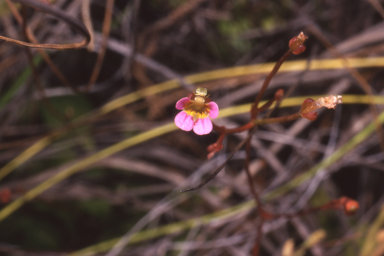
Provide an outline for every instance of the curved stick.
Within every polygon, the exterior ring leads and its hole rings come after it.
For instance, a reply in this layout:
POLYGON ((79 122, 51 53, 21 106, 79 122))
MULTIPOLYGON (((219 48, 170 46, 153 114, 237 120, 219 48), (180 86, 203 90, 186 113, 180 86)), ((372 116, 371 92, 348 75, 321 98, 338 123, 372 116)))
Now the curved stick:
POLYGON ((59 9, 49 5, 41 2, 37 0, 12 0, 12 1, 27 5, 34 8, 39 11, 47 13, 63 21, 68 24, 74 29, 83 35, 86 38, 80 42, 67 44, 40 44, 30 43, 2 36, 0 36, 0 39, 20 45, 34 48, 55 49, 60 50, 80 48, 88 44, 91 38, 89 33, 85 26, 79 21, 68 15, 64 12, 59 9))

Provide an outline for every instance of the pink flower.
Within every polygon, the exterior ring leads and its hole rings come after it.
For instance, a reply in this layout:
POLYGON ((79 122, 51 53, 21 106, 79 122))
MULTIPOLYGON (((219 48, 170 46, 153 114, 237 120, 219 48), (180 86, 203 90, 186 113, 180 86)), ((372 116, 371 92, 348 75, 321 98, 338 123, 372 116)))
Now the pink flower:
POLYGON ((204 88, 197 88, 195 92, 191 97, 185 97, 179 100, 176 104, 176 109, 182 110, 175 118, 175 124, 181 129, 185 131, 190 131, 193 129, 194 132, 199 135, 209 134, 212 130, 212 123, 210 118, 215 118, 219 115, 219 110, 218 105, 214 102, 210 101, 207 97, 207 90, 204 88))

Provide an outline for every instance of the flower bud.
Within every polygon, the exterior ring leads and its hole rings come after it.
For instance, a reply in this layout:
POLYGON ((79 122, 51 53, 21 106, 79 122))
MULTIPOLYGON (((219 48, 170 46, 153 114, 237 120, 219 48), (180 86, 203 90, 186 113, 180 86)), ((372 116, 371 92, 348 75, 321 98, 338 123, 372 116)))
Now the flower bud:
POLYGON ((282 98, 284 94, 284 90, 282 89, 280 89, 275 92, 274 100, 276 101, 280 101, 282 98))
POLYGON ((314 111, 311 112, 303 114, 301 114, 301 118, 302 117, 309 120, 310 121, 315 121, 317 119, 318 115, 318 113, 314 111))
POLYGON ((210 152, 207 156, 208 159, 212 158, 215 154, 217 152, 218 152, 223 149, 223 145, 216 142, 212 144, 207 147, 207 151, 210 152))
POLYGON ((293 38, 289 41, 289 47, 291 50, 293 54, 297 55, 305 51, 306 47, 304 44, 305 40, 308 38, 302 31, 299 35, 293 38))
POLYGON ((313 110, 317 109, 313 107, 315 101, 313 99, 309 98, 307 98, 307 99, 303 101, 301 108, 299 114, 300 112, 301 117, 305 118, 311 121, 315 121, 317 119, 318 115, 318 113, 313 110))
POLYGON ((9 202, 10 202, 11 198, 11 191, 7 188, 3 188, 5 189, 0 190, 0 202, 4 204, 5 204, 9 202))
POLYGON ((344 204, 344 213, 349 216, 354 215, 359 208, 359 205, 357 201, 350 199, 348 199, 344 204))

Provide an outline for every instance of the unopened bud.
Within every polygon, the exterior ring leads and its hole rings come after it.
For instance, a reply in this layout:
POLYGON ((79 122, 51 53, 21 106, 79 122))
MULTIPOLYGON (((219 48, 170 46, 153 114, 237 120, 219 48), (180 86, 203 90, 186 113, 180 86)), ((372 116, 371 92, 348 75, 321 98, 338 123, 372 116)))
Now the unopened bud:
POLYGON ((207 156, 208 159, 212 158, 215 154, 215 153, 220 151, 223 147, 223 145, 216 142, 212 144, 207 147, 207 151, 210 152, 207 156))
POLYGON ((349 200, 345 202, 344 207, 344 213, 349 216, 354 215, 359 208, 359 205, 357 201, 350 199, 349 200))
POLYGON ((299 35, 293 38, 289 41, 289 46, 293 54, 297 55, 305 51, 306 47, 304 44, 305 40, 308 38, 302 31, 299 35))
POLYGON ((301 117, 302 117, 309 120, 310 121, 315 121, 317 119, 318 115, 318 113, 314 111, 311 112, 302 114, 301 113, 301 117))
POLYGON ((313 99, 309 98, 308 98, 304 100, 301 107, 300 112, 301 117, 305 118, 311 121, 315 121, 317 119, 318 115, 318 113, 314 111, 312 106, 313 106, 315 101, 313 99))
POLYGON ((11 191, 7 188, 3 188, 5 189, 0 190, 0 202, 4 204, 8 203, 11 199, 11 191))
POLYGON ((282 89, 280 89, 275 92, 275 96, 273 97, 275 97, 275 101, 280 101, 284 94, 284 90, 282 89))

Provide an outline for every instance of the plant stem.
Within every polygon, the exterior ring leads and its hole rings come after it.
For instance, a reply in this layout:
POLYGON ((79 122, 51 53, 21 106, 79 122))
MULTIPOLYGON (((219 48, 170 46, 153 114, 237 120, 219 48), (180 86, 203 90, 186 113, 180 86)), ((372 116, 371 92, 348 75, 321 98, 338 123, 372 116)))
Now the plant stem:
POLYGON ((261 119, 253 121, 258 125, 268 124, 275 123, 279 123, 291 121, 295 120, 301 117, 299 113, 298 112, 287 116, 278 117, 274 118, 261 119))
POLYGON ((288 59, 292 52, 289 49, 280 59, 275 65, 274 67, 265 80, 260 91, 257 96, 252 106, 251 111, 251 119, 253 120, 257 118, 258 112, 257 110, 259 102, 260 102, 262 97, 270 82, 273 77, 278 71, 281 66, 284 62, 284 61, 288 59))

